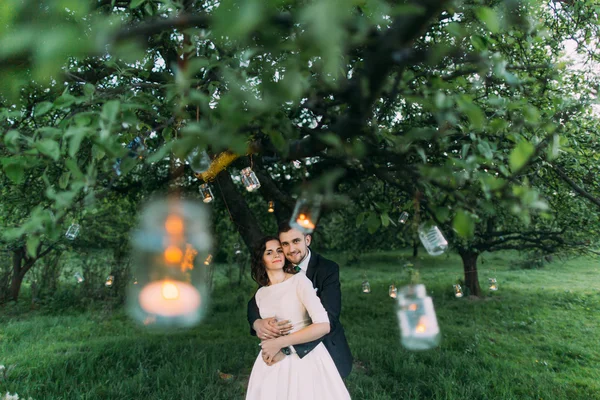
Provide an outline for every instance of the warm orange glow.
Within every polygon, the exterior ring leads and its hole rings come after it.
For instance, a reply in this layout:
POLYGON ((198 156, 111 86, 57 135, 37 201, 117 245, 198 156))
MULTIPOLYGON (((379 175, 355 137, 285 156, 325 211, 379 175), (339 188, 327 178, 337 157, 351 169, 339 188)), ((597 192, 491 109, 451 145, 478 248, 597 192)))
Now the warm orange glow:
POLYGON ((390 297, 393 298, 397 298, 397 294, 396 292, 392 292, 391 294, 390 292, 390 297))
POLYGON ((195 287, 188 283, 176 280, 162 280, 153 282, 144 286, 141 291, 138 298, 141 308, 148 314, 166 317, 173 317, 191 315, 195 314, 199 310, 201 303, 201 298, 200 293, 195 287))
POLYGON ((308 217, 304 214, 299 214, 299 215, 296 221, 299 225, 309 229, 313 229, 316 227, 315 226, 308 217))
POLYGON ((416 328, 416 332, 419 333, 424 333, 426 329, 426 328, 425 324, 421 323, 419 323, 416 328))
POLYGON ((411 303, 413 304, 410 304, 408 308, 409 308, 410 311, 416 311, 418 307, 416 303, 411 303))
POLYGON ((175 246, 170 246, 165 249, 164 256, 167 263, 169 263, 173 264, 181 262, 181 261, 183 257, 183 253, 179 247, 175 246))
POLYGON ((182 235, 184 226, 183 221, 178 215, 169 215, 166 220, 165 224, 165 228, 167 232, 171 235, 182 235))
POLYGON ((162 286, 161 293, 163 298, 167 300, 174 300, 178 298, 179 298, 179 291, 177 287, 172 283, 167 281, 165 281, 162 286))
POLYGON ((204 262, 205 265, 210 265, 210 264, 212 260, 212 256, 210 253, 204 262))
POLYGON ((186 244, 186 249, 184 259, 182 264, 181 265, 181 271, 184 272, 188 270, 193 270, 194 268, 194 261, 195 257, 198 253, 190 244, 186 244))

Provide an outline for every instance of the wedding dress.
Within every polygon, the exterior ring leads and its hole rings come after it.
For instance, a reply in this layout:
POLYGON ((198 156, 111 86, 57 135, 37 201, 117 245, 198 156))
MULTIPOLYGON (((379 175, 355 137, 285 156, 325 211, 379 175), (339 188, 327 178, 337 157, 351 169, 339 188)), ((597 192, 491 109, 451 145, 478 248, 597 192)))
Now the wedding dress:
MULTIPOLYGON (((270 367, 262 360, 262 350, 258 355, 253 367, 250 377, 246 400, 310 400, 325 399, 329 400, 350 399, 350 396, 332 359, 322 342, 301 359, 295 352, 270 367)), ((283 282, 275 285, 262 287, 257 292, 255 298, 262 318, 274 317, 278 320, 290 320, 294 326, 291 332, 297 331, 313 323, 329 322, 327 314, 310 281, 302 271, 283 282)))

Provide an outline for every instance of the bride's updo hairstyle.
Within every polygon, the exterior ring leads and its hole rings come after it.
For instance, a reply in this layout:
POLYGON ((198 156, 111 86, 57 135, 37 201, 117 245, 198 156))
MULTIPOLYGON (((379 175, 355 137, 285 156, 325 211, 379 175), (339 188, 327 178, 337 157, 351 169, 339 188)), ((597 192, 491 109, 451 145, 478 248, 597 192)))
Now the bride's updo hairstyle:
MULTIPOLYGON (((251 278, 258 283, 260 287, 269 285, 269 278, 267 274, 263 259, 264 253, 266 249, 266 243, 270 241, 280 241, 276 236, 266 236, 257 241, 253 248, 251 262, 251 278)), ((295 274, 294 267, 284 256, 284 264, 283 269, 285 273, 295 274)))

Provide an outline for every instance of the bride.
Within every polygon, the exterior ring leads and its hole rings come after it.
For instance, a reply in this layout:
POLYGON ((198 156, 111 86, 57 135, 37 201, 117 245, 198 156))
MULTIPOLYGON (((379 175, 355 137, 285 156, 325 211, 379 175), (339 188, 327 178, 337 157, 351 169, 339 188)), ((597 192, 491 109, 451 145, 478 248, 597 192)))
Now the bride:
POLYGON ((291 264, 285 259, 279 239, 269 236, 260 240, 254 250, 252 261, 252 277, 260 286, 255 296, 262 319, 275 317, 277 321, 287 320, 291 322, 293 327, 289 334, 273 339, 261 341, 261 350, 254 364, 250 377, 246 400, 276 400, 350 399, 350 396, 328 351, 322 343, 301 360, 295 352, 286 356, 280 350, 287 347, 319 339, 329 332, 330 326, 327 313, 316 294, 311 282, 303 272, 295 273, 291 264))

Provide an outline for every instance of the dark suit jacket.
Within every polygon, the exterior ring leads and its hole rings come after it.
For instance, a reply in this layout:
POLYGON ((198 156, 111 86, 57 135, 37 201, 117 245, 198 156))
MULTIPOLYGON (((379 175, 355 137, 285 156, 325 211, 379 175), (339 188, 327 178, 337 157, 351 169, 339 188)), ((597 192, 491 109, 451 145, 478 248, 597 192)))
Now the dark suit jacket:
MULTIPOLYGON (((352 367, 352 356, 345 335, 344 330, 339 320, 341 309, 341 294, 339 276, 339 267, 335 262, 328 260, 312 251, 311 256, 306 273, 308 278, 312 281, 313 287, 317 288, 317 294, 328 314, 331 328, 329 333, 322 338, 314 341, 293 346, 301 359, 315 348, 322 341, 330 354, 340 374, 344 378, 350 374, 352 367)), ((248 303, 248 318, 251 334, 256 335, 252 325, 256 320, 261 318, 254 296, 248 303)))

